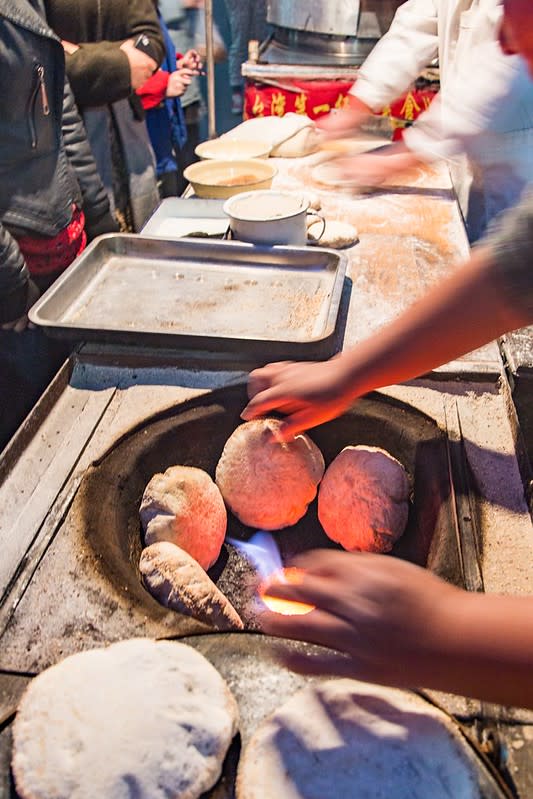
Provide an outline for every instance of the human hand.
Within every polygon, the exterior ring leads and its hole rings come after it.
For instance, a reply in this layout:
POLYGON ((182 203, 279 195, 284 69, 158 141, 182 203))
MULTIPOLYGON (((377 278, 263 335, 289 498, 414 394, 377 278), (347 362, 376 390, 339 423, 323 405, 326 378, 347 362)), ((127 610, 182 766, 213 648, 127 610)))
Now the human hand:
POLYGON ((250 420, 277 410, 287 415, 280 433, 287 442, 300 432, 334 418, 341 414, 353 401, 355 393, 349 384, 348 375, 341 356, 324 362, 286 362, 274 363, 255 370, 249 375, 248 390, 250 401, 241 414, 242 419, 250 420))
POLYGON ((200 74, 203 67, 203 63, 200 54, 194 49, 189 49, 181 58, 177 60, 177 66, 179 70, 186 68, 192 70, 193 74, 200 74))
POLYGON ((30 280, 28 284, 28 289, 26 305, 26 309, 23 315, 17 319, 1 324, 0 325, 0 329, 17 333, 20 333, 32 326, 28 319, 28 312, 40 295, 40 291, 33 281, 30 280))
POLYGON ((179 97, 184 94, 187 87, 191 81, 192 74, 191 70, 185 69, 181 69, 171 73, 170 73, 166 91, 166 95, 168 98, 179 97))
POLYGON ((440 682, 439 670, 446 670, 447 639, 469 595, 443 581, 424 569, 393 557, 366 553, 351 553, 326 550, 317 550, 295 559, 295 565, 304 572, 297 584, 272 582, 268 587, 268 595, 314 605, 316 609, 306 615, 287 616, 269 612, 261 616, 262 630, 271 635, 305 641, 336 650, 345 655, 313 656, 282 648, 277 653, 285 664, 296 671, 307 674, 330 674, 407 687, 419 685, 429 687, 431 683, 440 682))
POLYGON ((79 49, 79 45, 69 42, 65 40, 62 40, 61 43, 63 47, 64 51, 67 55, 71 55, 75 53, 79 49))
POLYGON ((337 138, 347 136, 356 131, 366 120, 372 114, 372 110, 365 104, 353 95, 348 95, 348 104, 343 110, 336 110, 316 120, 315 125, 324 135, 328 139, 337 138))
POLYGON ((132 90, 140 88, 152 75, 157 68, 157 64, 155 60, 134 46, 134 41, 130 39, 125 41, 120 45, 120 49, 124 52, 128 59, 130 67, 130 79, 132 90))

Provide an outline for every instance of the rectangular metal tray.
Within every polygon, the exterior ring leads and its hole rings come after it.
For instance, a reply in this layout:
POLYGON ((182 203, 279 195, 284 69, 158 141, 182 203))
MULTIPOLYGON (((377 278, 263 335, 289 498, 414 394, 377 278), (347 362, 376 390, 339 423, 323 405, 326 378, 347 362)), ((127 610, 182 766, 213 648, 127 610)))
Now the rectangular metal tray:
POLYGON ((53 336, 79 340, 247 353, 264 354, 267 359, 281 355, 299 357, 332 355, 335 329, 347 263, 344 255, 327 249, 287 247, 264 248, 242 243, 192 239, 165 240, 125 234, 102 236, 94 241, 38 301, 30 312, 30 320, 53 336))
POLYGON ((228 230, 229 220, 223 210, 224 200, 189 198, 176 198, 164 199, 150 218, 142 230, 142 235, 148 235, 167 239, 187 236, 192 237, 195 233, 205 236, 221 238, 228 230))

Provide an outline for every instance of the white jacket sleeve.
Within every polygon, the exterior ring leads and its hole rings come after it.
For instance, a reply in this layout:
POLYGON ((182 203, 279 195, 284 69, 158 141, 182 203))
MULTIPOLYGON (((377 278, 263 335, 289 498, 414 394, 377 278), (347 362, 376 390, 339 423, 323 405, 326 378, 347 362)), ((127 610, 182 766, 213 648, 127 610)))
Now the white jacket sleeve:
POLYGON ((451 157, 460 152, 465 152, 476 160, 498 161, 497 154, 489 152, 491 148, 503 146, 497 134, 525 130, 533 127, 533 83, 528 76, 526 64, 517 56, 510 57, 503 54, 497 42, 492 41, 475 47, 468 61, 461 69, 457 70, 446 86, 445 95, 439 94, 430 107, 403 136, 407 147, 425 160, 451 157))
POLYGON ((437 0, 407 0, 397 11, 389 30, 378 43, 359 70, 357 80, 349 92, 377 112, 401 95, 438 54, 439 39, 438 35, 437 0))

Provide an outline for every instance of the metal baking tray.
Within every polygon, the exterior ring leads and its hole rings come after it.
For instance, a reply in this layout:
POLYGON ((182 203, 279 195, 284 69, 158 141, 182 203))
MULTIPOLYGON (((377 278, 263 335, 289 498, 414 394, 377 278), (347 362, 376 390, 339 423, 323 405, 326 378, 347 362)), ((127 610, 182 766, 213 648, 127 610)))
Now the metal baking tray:
POLYGON ((167 198, 162 201, 142 230, 142 234, 166 239, 173 238, 202 236, 221 238, 228 230, 229 220, 223 210, 224 200, 192 198, 167 198))
POLYGON ((55 337, 115 343, 236 352, 273 357, 326 357, 334 352, 335 330, 347 263, 344 255, 327 249, 302 247, 258 247, 248 244, 197 239, 165 240, 125 234, 106 235, 94 241, 39 300, 30 311, 30 320, 55 337))

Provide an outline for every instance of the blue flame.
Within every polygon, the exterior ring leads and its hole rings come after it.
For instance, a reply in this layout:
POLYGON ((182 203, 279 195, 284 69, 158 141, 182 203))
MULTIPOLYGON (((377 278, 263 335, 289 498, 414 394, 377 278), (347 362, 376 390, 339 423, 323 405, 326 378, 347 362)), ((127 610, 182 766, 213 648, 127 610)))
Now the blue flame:
POLYGON ((227 539, 228 542, 247 557, 251 562, 257 571, 260 577, 264 580, 281 571, 283 567, 279 550, 274 538, 270 533, 263 531, 259 531, 247 542, 240 541, 230 538, 227 539))

